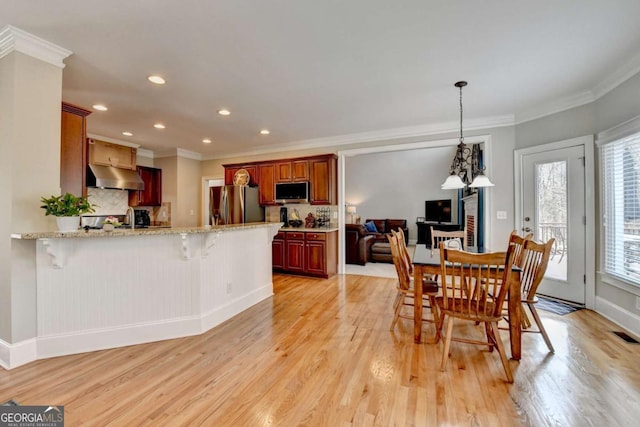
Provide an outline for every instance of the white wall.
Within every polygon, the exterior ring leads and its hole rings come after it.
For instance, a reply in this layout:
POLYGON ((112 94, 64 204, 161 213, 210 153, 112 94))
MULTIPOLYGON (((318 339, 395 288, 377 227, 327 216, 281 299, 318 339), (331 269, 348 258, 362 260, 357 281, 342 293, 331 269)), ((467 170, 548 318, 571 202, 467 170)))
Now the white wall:
POLYGON ((0 59, 0 168, 0 197, 3 201, 0 208, 0 230, 1 234, 0 245, 0 339, 10 343, 33 337, 35 333, 35 318, 32 313, 35 308, 35 282, 31 276, 18 276, 13 271, 12 261, 13 251, 21 251, 21 245, 10 238, 11 233, 53 229, 56 223, 52 217, 45 217, 40 201, 41 197, 60 193, 60 141, 62 69, 24 54, 14 51, 0 59))
POLYGON ((201 212, 202 176, 200 161, 186 158, 179 156, 166 157, 158 158, 154 160, 155 167, 162 169, 162 196, 163 202, 171 202, 171 224, 173 227, 196 226, 200 225, 201 212))
MULTIPOLYGON (((640 115, 640 72, 627 80, 594 102, 515 126, 515 139, 517 148, 523 148, 571 138, 601 132, 640 115)), ((596 223, 593 225, 596 237, 596 266, 592 266, 596 273, 596 310, 618 322, 636 334, 640 334, 640 311, 635 307, 636 296, 640 294, 640 287, 635 290, 623 289, 614 285, 604 282, 598 272, 600 268, 600 226, 601 218, 599 211, 601 192, 599 185, 599 171, 596 169, 596 223)), ((596 152, 596 168, 598 165, 598 153, 596 152)))
POLYGON ((359 155, 345 158, 345 200, 348 204, 357 206, 357 214, 364 220, 368 218, 379 219, 406 219, 409 230, 409 239, 414 242, 417 237, 416 218, 425 215, 425 200, 442 199, 453 199, 454 211, 451 218, 455 224, 457 217, 457 192, 452 190, 441 190, 440 186, 449 173, 449 168, 455 148, 449 146, 423 149, 359 155))

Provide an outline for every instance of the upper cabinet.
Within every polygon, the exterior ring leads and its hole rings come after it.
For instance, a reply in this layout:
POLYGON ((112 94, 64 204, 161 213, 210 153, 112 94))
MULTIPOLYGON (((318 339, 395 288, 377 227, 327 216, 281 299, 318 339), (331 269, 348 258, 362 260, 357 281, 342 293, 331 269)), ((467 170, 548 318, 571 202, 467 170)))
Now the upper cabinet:
POLYGON ((276 179, 276 183, 289 182, 300 182, 309 181, 309 160, 287 160, 285 161, 279 161, 275 163, 276 179))
POLYGON ((85 141, 86 139, 86 117, 92 112, 68 103, 62 103, 61 124, 61 146, 60 169, 60 185, 62 194, 68 192, 78 196, 82 195, 86 196, 86 171, 87 153, 85 141))
POLYGON ((258 175, 258 169, 257 165, 234 165, 230 167, 225 166, 225 185, 233 185, 234 176, 237 171, 241 169, 245 169, 250 175, 250 179, 249 186, 257 186, 259 182, 258 175))
POLYGON ((93 164, 118 167, 119 168, 136 170, 136 158, 137 150, 136 148, 120 145, 93 139, 89 139, 89 164, 93 164))
POLYGON ((259 183, 260 181, 259 190, 259 203, 263 206, 276 205, 275 194, 276 164, 269 163, 267 164, 262 164, 258 165, 259 183))
POLYGON ((144 183, 144 190, 136 191, 129 191, 129 206, 160 206, 162 202, 162 170, 160 169, 142 166, 137 166, 137 171, 144 183))
POLYGON ((285 182, 309 182, 310 190, 310 203, 316 205, 337 205, 337 156, 330 154, 302 158, 273 160, 257 162, 253 164, 233 164, 223 165, 225 169, 225 184, 232 184, 234 173, 240 169, 245 169, 249 172, 251 179, 250 185, 258 185, 261 205, 266 206, 275 205, 275 184, 285 182))
POLYGON ((310 203, 317 205, 333 205, 337 204, 337 157, 333 154, 309 160, 310 178, 310 203))

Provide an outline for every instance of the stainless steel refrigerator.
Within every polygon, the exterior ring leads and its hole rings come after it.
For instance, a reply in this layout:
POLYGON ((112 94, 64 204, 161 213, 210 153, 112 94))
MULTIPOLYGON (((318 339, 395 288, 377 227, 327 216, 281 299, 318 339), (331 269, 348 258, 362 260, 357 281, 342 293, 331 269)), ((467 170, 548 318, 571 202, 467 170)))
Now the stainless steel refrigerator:
POLYGON ((263 222, 265 218, 264 208, 259 205, 259 197, 258 188, 254 187, 231 185, 215 187, 210 187, 210 197, 209 224, 216 225, 237 224, 255 222, 263 222))

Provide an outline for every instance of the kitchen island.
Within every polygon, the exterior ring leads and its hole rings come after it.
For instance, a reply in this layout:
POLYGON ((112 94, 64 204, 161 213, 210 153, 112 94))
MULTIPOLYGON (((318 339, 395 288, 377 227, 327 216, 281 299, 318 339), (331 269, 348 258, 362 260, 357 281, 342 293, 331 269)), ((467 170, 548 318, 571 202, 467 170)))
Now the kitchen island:
POLYGON ((53 232, 13 234, 12 239, 13 265, 22 271, 24 291, 20 303, 31 337, 0 349, 0 361, 6 367, 11 368, 37 359, 117 347, 179 337, 201 334, 273 294, 271 267, 271 243, 282 223, 252 223, 239 225, 175 228, 163 228, 104 231, 94 230, 67 233, 53 232))

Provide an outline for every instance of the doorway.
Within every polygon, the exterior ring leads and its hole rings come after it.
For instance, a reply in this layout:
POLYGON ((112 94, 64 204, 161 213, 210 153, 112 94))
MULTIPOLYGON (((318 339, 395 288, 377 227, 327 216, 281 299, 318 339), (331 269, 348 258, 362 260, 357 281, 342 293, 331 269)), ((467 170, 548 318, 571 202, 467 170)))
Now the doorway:
POLYGON ((538 290, 539 294, 583 305, 587 304, 587 274, 586 267, 590 252, 587 243, 587 223, 592 224, 587 218, 587 207, 591 205, 587 199, 586 140, 576 139, 516 151, 516 166, 520 166, 519 191, 516 197, 516 225, 520 234, 532 233, 535 240, 544 242, 551 238, 555 239, 545 277, 538 290))

